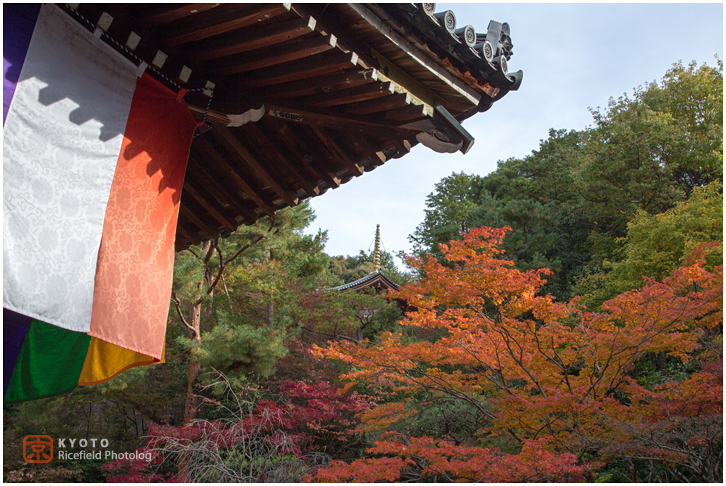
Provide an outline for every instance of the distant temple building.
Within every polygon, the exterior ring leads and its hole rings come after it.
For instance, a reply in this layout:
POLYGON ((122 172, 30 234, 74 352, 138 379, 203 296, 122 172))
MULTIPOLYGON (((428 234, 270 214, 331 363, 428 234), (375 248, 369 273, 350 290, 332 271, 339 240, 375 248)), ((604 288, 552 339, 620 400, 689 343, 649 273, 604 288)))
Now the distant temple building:
POLYGON ((382 272, 380 262, 380 225, 377 225, 376 232, 373 257, 374 271, 367 275, 352 282, 340 286, 334 287, 330 290, 337 290, 342 291, 347 290, 360 291, 369 288, 373 288, 377 294, 390 289, 396 290, 400 286, 390 279, 382 272))

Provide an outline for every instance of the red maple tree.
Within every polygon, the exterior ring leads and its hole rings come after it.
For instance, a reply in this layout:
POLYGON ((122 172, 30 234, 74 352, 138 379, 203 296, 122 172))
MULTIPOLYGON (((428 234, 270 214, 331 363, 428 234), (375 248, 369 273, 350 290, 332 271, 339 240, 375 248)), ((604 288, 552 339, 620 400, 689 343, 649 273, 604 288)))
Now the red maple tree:
POLYGON ((400 289, 394 297, 406 300, 413 309, 400 324, 435 332, 436 339, 413 341, 398 333, 382 333, 376 341, 357 344, 341 341, 316 350, 319 355, 340 360, 352 367, 343 377, 351 383, 385 388, 398 398, 362 414, 362 431, 374 433, 391 428, 395 433, 382 434, 369 451, 370 457, 347 463, 335 462, 314 477, 319 481, 441 480, 464 481, 573 481, 591 478, 588 474, 611 461, 642 461, 674 472, 665 473, 668 480, 719 481, 722 475, 719 447, 722 442, 722 404, 720 335, 722 323, 722 266, 711 272, 704 269, 707 244, 692 254, 685 264, 662 282, 648 280, 642 290, 627 292, 605 303, 600 312, 589 312, 575 299, 566 305, 538 293, 550 270, 519 271, 503 257, 499 247, 507 229, 482 228, 464 234, 464 239, 440 246, 447 265, 431 257, 411 260, 425 278, 400 289), (467 437, 452 435, 435 438, 414 433, 420 404, 445 399, 457 401, 476 411, 478 430, 467 437), (681 383, 667 383, 649 390, 637 384, 630 376, 637 362, 656 352, 684 362, 696 359, 702 370, 681 383))

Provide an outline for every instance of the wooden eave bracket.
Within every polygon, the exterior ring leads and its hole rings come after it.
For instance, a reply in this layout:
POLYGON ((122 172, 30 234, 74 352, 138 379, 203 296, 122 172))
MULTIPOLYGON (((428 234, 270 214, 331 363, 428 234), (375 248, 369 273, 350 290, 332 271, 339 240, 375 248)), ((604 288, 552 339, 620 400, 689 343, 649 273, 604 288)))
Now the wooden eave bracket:
MULTIPOLYGON (((404 126, 373 122, 371 121, 328 114, 311 110, 277 104, 265 103, 260 108, 252 109, 240 114, 226 114, 213 110, 208 110, 207 119, 214 122, 221 123, 228 127, 239 127, 250 122, 256 122, 266 115, 285 121, 335 130, 346 130, 364 133, 368 132, 377 133, 382 135, 397 132, 403 136, 414 137, 417 129, 404 126)), ((202 114, 205 110, 201 107, 189 105, 190 111, 202 114)))
POLYGON ((409 123, 403 126, 410 129, 416 130, 419 132, 416 138, 422 143, 432 150, 443 153, 452 153, 456 151, 460 151, 465 155, 473 145, 475 141, 474 137, 439 103, 435 101, 434 106, 435 114, 433 118, 409 123), (436 140, 436 130, 446 132, 449 136, 453 135, 455 139, 450 141, 436 140), (453 141, 457 138, 461 140, 457 142, 453 141))
POLYGON ((238 127, 250 122, 256 122, 260 120, 265 113, 265 105, 263 104, 260 108, 247 110, 246 112, 239 114, 227 114, 225 115, 229 121, 226 126, 229 127, 238 127))
POLYGON ((389 134, 392 132, 399 132, 404 135, 415 136, 415 132, 408 128, 372 122, 370 121, 328 114, 307 109, 302 109, 295 107, 276 104, 266 103, 267 115, 290 122, 316 126, 336 130, 349 130, 363 133, 372 132, 383 134, 389 134))
POLYGON ((435 101, 434 107, 435 113, 451 127, 455 132, 461 136, 463 140, 463 144, 460 150, 465 155, 473 145, 475 141, 474 137, 469 132, 439 103, 435 101))

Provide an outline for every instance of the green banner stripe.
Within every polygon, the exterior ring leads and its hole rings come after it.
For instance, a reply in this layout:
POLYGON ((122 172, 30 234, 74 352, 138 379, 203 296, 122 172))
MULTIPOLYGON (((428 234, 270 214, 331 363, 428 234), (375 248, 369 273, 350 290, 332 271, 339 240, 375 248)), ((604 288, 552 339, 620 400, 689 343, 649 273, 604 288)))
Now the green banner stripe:
POLYGON ((71 331, 36 320, 34 320, 23 343, 16 365, 5 396, 5 403, 25 401, 63 393, 71 390, 77 386, 91 339, 86 333, 71 331))

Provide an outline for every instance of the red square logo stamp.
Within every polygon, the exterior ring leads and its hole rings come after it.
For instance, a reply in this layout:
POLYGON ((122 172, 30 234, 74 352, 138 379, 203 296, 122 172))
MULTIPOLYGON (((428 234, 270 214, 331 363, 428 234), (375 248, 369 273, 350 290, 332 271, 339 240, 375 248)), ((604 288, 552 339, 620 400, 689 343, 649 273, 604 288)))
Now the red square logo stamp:
POLYGON ((26 462, 31 463, 49 463, 53 458, 53 440, 51 436, 45 435, 28 435, 23 440, 23 457, 26 462))

